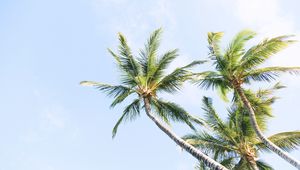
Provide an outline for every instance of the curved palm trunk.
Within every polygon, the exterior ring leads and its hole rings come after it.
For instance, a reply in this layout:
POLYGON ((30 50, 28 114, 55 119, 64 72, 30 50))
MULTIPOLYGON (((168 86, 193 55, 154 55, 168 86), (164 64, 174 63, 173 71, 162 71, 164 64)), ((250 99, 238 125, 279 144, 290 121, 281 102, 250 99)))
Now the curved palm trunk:
POLYGON ((259 170, 259 169, 257 165, 254 157, 250 156, 246 156, 246 158, 245 158, 247 161, 247 163, 248 161, 251 167, 251 170, 259 170))
POLYGON ((241 87, 236 87, 235 89, 240 97, 243 103, 248 110, 251 124, 255 131, 257 135, 264 144, 272 151, 294 166, 300 170, 300 162, 294 158, 289 155, 289 154, 281 149, 265 137, 261 131, 256 121, 256 118, 255 113, 250 103, 244 93, 241 87))
POLYGON ((215 170, 229 170, 217 162, 201 152, 197 149, 179 137, 161 122, 151 113, 151 109, 149 100, 148 98, 144 98, 145 110, 146 113, 149 118, 165 133, 171 138, 174 142, 185 150, 200 161, 202 161, 206 164, 205 165, 215 170))

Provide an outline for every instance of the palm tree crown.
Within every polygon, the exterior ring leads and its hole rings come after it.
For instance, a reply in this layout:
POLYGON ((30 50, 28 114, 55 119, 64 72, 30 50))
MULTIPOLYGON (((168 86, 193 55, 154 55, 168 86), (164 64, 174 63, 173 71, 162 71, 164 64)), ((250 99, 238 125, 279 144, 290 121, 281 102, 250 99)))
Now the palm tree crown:
POLYGON ((208 41, 210 54, 210 58, 213 62, 214 68, 215 66, 215 71, 208 71, 201 74, 203 77, 201 78, 200 85, 205 88, 219 88, 224 95, 229 89, 233 89, 234 87, 238 87, 244 84, 249 84, 253 81, 266 81, 268 82, 274 80, 278 77, 280 72, 298 73, 300 68, 300 67, 271 67, 257 68, 262 64, 268 59, 275 54, 279 52, 295 41, 290 39, 291 36, 286 35, 264 40, 260 43, 251 47, 247 51, 245 48, 246 42, 253 38, 257 34, 249 30, 243 30, 236 35, 230 43, 227 49, 223 52, 220 46, 220 41, 223 35, 222 31, 214 33, 212 32, 208 33, 208 41))
POLYGON ((253 81, 264 81, 269 82, 276 79, 279 75, 279 73, 287 72, 292 74, 299 73, 300 67, 269 67, 259 68, 259 66, 272 56, 285 48, 294 41, 289 39, 292 36, 286 36, 286 35, 264 40, 260 43, 251 47, 247 50, 245 50, 245 46, 246 42, 256 36, 254 32, 247 30, 243 30, 236 35, 231 42, 228 47, 224 52, 221 50, 220 43, 223 33, 219 32, 215 33, 208 33, 208 40, 211 60, 213 61, 214 71, 207 71, 199 74, 200 78, 199 82, 200 86, 207 89, 210 88, 216 88, 220 91, 222 96, 226 99, 226 95, 229 90, 234 90, 235 95, 241 100, 248 111, 249 116, 252 127, 259 138, 268 148, 294 166, 300 169, 300 162, 283 150, 281 149, 264 136, 257 122, 255 112, 258 112, 251 104, 247 98, 243 89, 243 84, 249 84, 253 81))
POLYGON ((140 115, 140 111, 143 107, 147 116, 168 136, 177 144, 200 161, 201 160, 208 166, 216 170, 226 170, 226 168, 217 162, 203 154, 202 152, 186 142, 178 136, 167 126, 158 119, 157 116, 167 123, 171 120, 184 122, 192 128, 194 128, 191 121, 201 123, 200 121, 194 118, 178 105, 172 102, 163 101, 162 99, 158 98, 158 92, 164 92, 173 93, 179 90, 185 80, 189 79, 191 74, 188 69, 195 65, 203 63, 205 61, 195 61, 183 67, 180 67, 176 69, 169 74, 165 74, 166 67, 178 56, 177 49, 169 51, 159 57, 158 57, 157 52, 159 45, 159 40, 161 32, 160 28, 151 35, 146 44, 144 49, 140 51, 140 57, 134 57, 129 47, 125 38, 122 34, 119 34, 119 38, 120 44, 118 49, 119 54, 114 53, 110 48, 109 51, 114 58, 122 74, 121 77, 121 85, 112 85, 88 81, 81 82, 82 85, 89 85, 97 87, 100 90, 115 98, 111 105, 113 107, 122 102, 131 95, 135 95, 135 99, 125 108, 121 117, 117 122, 113 130, 113 137, 116 135, 118 127, 123 120, 132 120, 140 115), (152 110, 155 110, 156 115, 152 115, 152 110))
POLYGON ((118 35, 120 44, 118 47, 119 54, 114 53, 111 49, 107 49, 114 58, 121 73, 121 85, 113 85, 90 81, 82 81, 80 85, 95 86, 100 90, 105 92, 110 96, 114 98, 113 102, 111 103, 111 107, 114 107, 122 102, 131 95, 135 95, 135 99, 123 110, 123 113, 113 129, 113 137, 116 135, 118 127, 123 120, 132 120, 140 115, 140 109, 144 108, 143 103, 143 98, 148 98, 153 108, 155 109, 158 116, 168 123, 170 119, 172 120, 185 122, 191 127, 193 127, 190 121, 192 118, 185 110, 175 103, 162 100, 157 95, 158 92, 164 92, 173 93, 179 90, 183 82, 189 77, 190 72, 187 70, 195 65, 203 63, 205 61, 195 61, 183 67, 177 68, 169 74, 164 73, 169 65, 178 55, 178 49, 171 50, 158 57, 157 51, 159 46, 160 41, 161 29, 158 29, 152 33, 146 44, 144 49, 139 52, 139 57, 134 57, 124 36, 120 32, 118 35))
MULTIPOLYGON (((273 169, 267 164, 258 158, 259 152, 270 151, 256 136, 255 132, 251 126, 247 112, 240 101, 236 100, 228 111, 228 120, 224 121, 220 118, 213 106, 210 98, 204 97, 203 100, 203 108, 205 115, 205 121, 207 130, 193 134, 185 136, 185 140, 204 151, 209 155, 211 155, 229 169, 247 169, 251 170, 257 168, 262 170, 273 169)), ((271 117, 271 109, 270 105, 275 101, 276 97, 272 97, 271 94, 276 90, 283 87, 277 84, 271 89, 259 90, 258 92, 254 93, 249 90, 244 92, 253 106, 261 111, 256 117, 258 123, 262 130, 266 130, 266 118, 271 117)), ((300 131, 292 131, 290 132, 286 132, 275 134, 269 137, 269 140, 276 144, 278 146, 286 151, 290 151, 300 145, 300 131)), ((200 164, 198 169, 206 169, 200 164)))

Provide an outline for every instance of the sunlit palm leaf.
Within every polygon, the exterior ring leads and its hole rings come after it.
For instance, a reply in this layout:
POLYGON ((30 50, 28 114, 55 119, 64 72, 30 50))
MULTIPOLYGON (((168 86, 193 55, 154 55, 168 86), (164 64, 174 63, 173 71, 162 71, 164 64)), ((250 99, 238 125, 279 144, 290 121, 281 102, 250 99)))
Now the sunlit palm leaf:
POLYGON ((149 79, 148 81, 160 79, 162 77, 165 70, 169 65, 178 55, 178 50, 176 49, 171 51, 170 51, 164 54, 157 63, 156 67, 153 72, 153 73, 149 79))
POLYGON ((267 59, 273 55, 277 53, 287 47, 287 46, 295 41, 288 39, 292 37, 288 35, 284 36, 281 36, 270 39, 266 39, 259 44, 252 47, 245 53, 241 60, 241 67, 239 68, 247 70, 255 67, 263 63, 267 59))
MULTIPOLYGON (((289 132, 284 132, 273 135, 268 138, 270 140, 276 145, 282 149, 286 151, 290 151, 295 149, 300 146, 300 131, 293 131, 289 132)), ((269 151, 268 150, 264 144, 260 143, 258 143, 257 146, 261 149, 265 151, 269 151)))

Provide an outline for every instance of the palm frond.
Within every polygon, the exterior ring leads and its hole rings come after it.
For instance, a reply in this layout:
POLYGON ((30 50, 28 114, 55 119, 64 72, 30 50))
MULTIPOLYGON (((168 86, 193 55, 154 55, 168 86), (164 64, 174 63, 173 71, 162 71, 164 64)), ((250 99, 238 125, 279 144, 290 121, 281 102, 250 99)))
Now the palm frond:
POLYGON ((247 72, 243 77, 246 79, 251 79, 255 81, 265 81, 269 82, 276 79, 279 75, 281 73, 299 74, 300 72, 300 67, 266 67, 264 68, 256 69, 252 71, 247 72))
POLYGON ((101 91, 105 92, 108 96, 116 97, 123 94, 130 92, 132 89, 128 87, 120 85, 114 85, 106 84, 98 82, 90 81, 82 81, 81 83, 80 81, 80 85, 85 86, 93 86, 100 90, 101 91))
POLYGON ((244 54, 241 60, 241 64, 240 68, 246 70, 257 66, 262 63, 267 59, 273 55, 277 53, 285 48, 290 44, 296 41, 292 40, 290 40, 290 37, 292 36, 286 35, 283 36, 279 36, 271 39, 266 39, 264 40, 260 43, 259 44, 252 47, 244 54))
POLYGON ((183 84, 183 82, 190 78, 192 74, 190 73, 189 69, 197 65, 204 63, 206 61, 194 61, 189 64, 183 67, 179 67, 169 74, 165 76, 159 81, 155 87, 157 90, 158 91, 163 91, 171 93, 178 91, 183 84))
POLYGON ((208 35, 208 41, 209 47, 208 47, 210 52, 209 54, 210 58, 214 58, 219 57, 222 55, 221 52, 220 41, 224 34, 223 32, 209 32, 208 35))
POLYGON ((263 161, 259 160, 257 160, 256 163, 259 169, 260 170, 273 170, 273 168, 267 163, 263 161))
POLYGON ((140 99, 136 99, 124 109, 123 114, 117 122, 114 127, 112 133, 112 138, 114 138, 117 132, 119 126, 125 119, 125 121, 129 120, 131 121, 137 117, 138 115, 139 117, 140 111, 140 99))
POLYGON ((157 53, 157 52, 160 42, 160 36, 162 32, 162 29, 157 29, 151 34, 145 46, 144 50, 141 50, 140 53, 139 63, 141 64, 144 75, 151 73, 153 69, 155 66, 157 58, 156 59, 157 53))
POLYGON ((206 90, 210 89, 210 87, 213 91, 216 88, 220 88, 225 89, 227 87, 228 89, 228 85, 227 83, 223 77, 223 76, 216 72, 211 71, 207 71, 205 72, 199 73, 200 77, 199 79, 195 81, 200 87, 206 90))
POLYGON ((219 163, 221 164, 227 168, 232 169, 234 167, 235 163, 235 158, 234 157, 231 157, 224 159, 219 163))
POLYGON ((159 60, 156 65, 155 72, 154 70, 152 75, 148 75, 151 76, 148 78, 148 82, 150 82, 152 80, 156 80, 160 79, 163 75, 164 71, 169 65, 178 55, 178 49, 173 50, 169 51, 162 56, 159 60))
MULTIPOLYGON (((300 146, 300 131, 292 131, 288 132, 284 132, 273 135, 267 138, 271 141, 276 145, 282 149, 286 151, 290 151, 295 149, 300 146)), ((268 148, 262 143, 260 142, 256 144, 258 147, 264 151, 268 151, 268 148)))
POLYGON ((231 144, 229 144, 226 140, 222 140, 222 138, 218 138, 213 136, 206 132, 200 132, 202 133, 198 133, 186 135, 182 137, 185 140, 190 144, 198 148, 199 148, 205 152, 210 153, 214 153, 217 151, 221 154, 225 155, 235 150, 235 148, 233 148, 231 144))
POLYGON ((162 101, 164 100, 158 99, 152 99, 152 100, 155 104, 165 116, 168 120, 170 119, 174 121, 184 122, 185 123, 191 128, 194 130, 195 130, 195 128, 191 122, 192 119, 193 121, 193 117, 186 111, 183 108, 176 104, 172 102, 162 101))
POLYGON ((114 101, 111 103, 110 107, 112 108, 124 101, 127 97, 135 92, 136 91, 131 90, 130 91, 124 92, 121 94, 119 94, 119 95, 115 97, 114 101))
POLYGON ((135 77, 140 74, 141 68, 140 64, 139 64, 133 56, 130 48, 127 43, 127 41, 123 34, 119 33, 118 35, 119 37, 119 41, 120 43, 118 47, 120 55, 118 59, 120 64, 120 66, 119 66, 122 70, 123 71, 129 74, 134 77, 135 77))
POLYGON ((217 134, 230 142, 234 143, 236 142, 234 138, 237 136, 236 132, 229 128, 227 124, 222 120, 216 112, 212 105, 212 99, 204 96, 202 100, 203 105, 202 109, 204 110, 205 118, 205 123, 213 129, 216 133, 217 134))
POLYGON ((243 30, 237 34, 231 42, 229 46, 224 55, 224 56, 229 63, 231 67, 236 64, 241 64, 237 62, 240 56, 244 54, 244 47, 246 42, 251 39, 256 35, 256 33, 250 30, 243 30))
POLYGON ((212 105, 212 99, 204 96, 202 100, 203 105, 202 109, 204 110, 206 124, 207 124, 212 128, 215 130, 224 129, 226 125, 225 124, 221 118, 218 115, 212 105))
POLYGON ((119 56, 115 53, 109 48, 107 49, 109 53, 113 56, 119 66, 121 65, 120 56, 119 56))

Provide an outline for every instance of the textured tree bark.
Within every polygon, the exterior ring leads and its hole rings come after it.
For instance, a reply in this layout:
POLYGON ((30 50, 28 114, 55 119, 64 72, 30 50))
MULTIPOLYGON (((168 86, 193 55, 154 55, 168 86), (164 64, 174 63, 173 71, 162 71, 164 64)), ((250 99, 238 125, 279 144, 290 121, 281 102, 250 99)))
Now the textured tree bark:
POLYGON ((251 170, 259 170, 258 166, 257 165, 254 157, 250 156, 246 156, 247 163, 248 162, 249 162, 251 166, 251 170))
POLYGON ((255 113, 250 103, 244 93, 241 87, 236 87, 235 89, 242 101, 245 106, 248 110, 251 124, 255 131, 257 135, 264 144, 272 151, 281 157, 292 165, 300 170, 300 162, 294 158, 290 156, 291 155, 281 149, 264 136, 259 127, 256 121, 256 118, 255 113))
POLYGON ((228 170, 228 169, 219 163, 209 157, 179 137, 173 132, 151 113, 151 111, 150 102, 148 98, 144 98, 145 110, 146 113, 149 118, 166 134, 171 138, 174 142, 200 161, 202 161, 206 164, 205 165, 215 170, 228 170))

